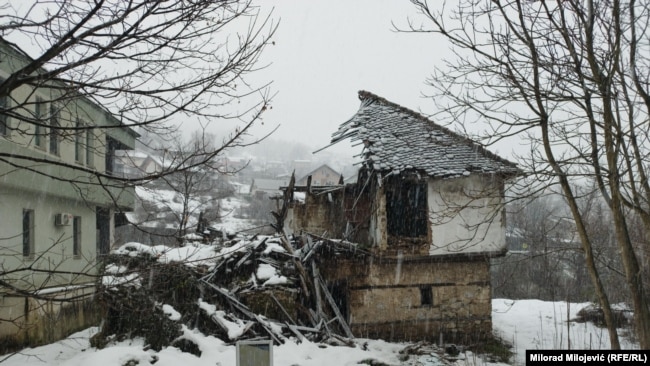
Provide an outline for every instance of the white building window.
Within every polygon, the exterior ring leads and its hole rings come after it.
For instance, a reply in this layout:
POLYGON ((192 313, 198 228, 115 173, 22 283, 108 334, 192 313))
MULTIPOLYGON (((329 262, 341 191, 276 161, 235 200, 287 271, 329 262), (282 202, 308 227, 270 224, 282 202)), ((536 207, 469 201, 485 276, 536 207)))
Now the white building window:
POLYGON ((94 166, 94 137, 93 130, 89 128, 86 132, 86 153, 86 164, 91 167, 94 166))
POLYGON ((49 146, 49 152, 55 155, 59 155, 59 127, 60 129, 59 112, 51 105, 50 117, 49 146))
POLYGON ((75 132, 75 161, 80 164, 84 164, 85 151, 84 146, 86 142, 85 139, 85 134, 83 128, 85 125, 81 120, 77 119, 75 127, 78 129, 75 132))
POLYGON ((45 122, 46 105, 43 99, 39 97, 36 97, 34 115, 35 123, 34 142, 35 146, 45 149, 45 142, 46 138, 45 131, 45 127, 41 126, 45 122))

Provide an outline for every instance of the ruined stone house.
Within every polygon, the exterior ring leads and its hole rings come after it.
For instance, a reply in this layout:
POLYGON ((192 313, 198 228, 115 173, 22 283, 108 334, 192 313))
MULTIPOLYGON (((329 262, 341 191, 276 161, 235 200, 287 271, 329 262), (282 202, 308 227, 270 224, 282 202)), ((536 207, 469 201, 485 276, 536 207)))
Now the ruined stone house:
POLYGON ((348 139, 363 146, 357 183, 319 187, 296 186, 295 191, 305 191, 289 210, 286 223, 296 233, 308 233, 333 239, 343 239, 357 244, 365 255, 321 252, 318 267, 354 336, 398 340, 440 340, 461 342, 483 338, 491 333, 490 258, 505 254, 504 184, 520 172, 514 164, 503 159, 463 136, 439 125, 419 114, 366 91, 360 91, 360 110, 333 134, 332 144, 348 139))

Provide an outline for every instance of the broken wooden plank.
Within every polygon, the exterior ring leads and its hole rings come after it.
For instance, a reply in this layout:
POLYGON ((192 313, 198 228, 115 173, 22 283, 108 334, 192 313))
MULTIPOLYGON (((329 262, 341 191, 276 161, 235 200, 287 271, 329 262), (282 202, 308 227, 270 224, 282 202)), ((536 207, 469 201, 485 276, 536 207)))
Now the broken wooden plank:
POLYGON ((324 283, 320 277, 314 280, 319 284, 324 294, 336 316, 339 320, 341 326, 347 337, 354 338, 354 337, 347 323, 343 317, 337 305, 327 287, 324 283))
POLYGON ((235 307, 245 315, 251 319, 253 319, 256 314, 252 313, 248 307, 236 299, 231 293, 226 290, 222 289, 215 285, 205 281, 202 281, 205 283, 216 291, 223 296, 227 298, 234 307, 235 307))
POLYGON ((290 331, 298 338, 300 342, 302 342, 306 340, 306 337, 298 330, 296 326, 288 323, 285 323, 285 324, 290 331))
POLYGON ((210 317, 213 322, 218 325, 225 331, 228 336, 229 340, 236 340, 240 338, 250 330, 250 329, 254 324, 254 322, 250 321, 245 323, 245 325, 240 335, 236 337, 232 338, 230 338, 230 333, 229 335, 230 328, 227 324, 223 323, 220 317, 213 315, 210 317))
POLYGON ((356 345, 354 341, 352 339, 346 338, 336 334, 333 334, 332 337, 342 342, 348 346, 349 347, 355 347, 356 345))
POLYGON ((280 262, 267 257, 259 257, 261 258, 257 258, 257 261, 271 265, 277 268, 281 267, 282 265, 280 262))
POLYGON ((327 321, 326 324, 328 325, 338 320, 339 320, 337 315, 336 317, 335 315, 335 317, 327 321))
POLYGON ((311 292, 309 288, 309 285, 307 272, 301 262, 297 257, 288 239, 288 236, 283 232, 280 236, 281 241, 282 245, 287 252, 292 255, 292 262, 299 274, 300 278, 301 285, 303 292, 304 296, 309 297, 311 292))
POLYGON ((318 318, 322 319, 322 300, 320 291, 318 285, 319 271, 315 263, 313 262, 311 263, 313 279, 314 287, 314 291, 316 303, 316 309, 315 311, 318 316, 318 318))
POLYGON ((312 323, 316 329, 320 329, 320 325, 321 321, 320 316, 312 309, 308 309, 309 311, 310 319, 312 322, 312 323))
POLYGON ((222 265, 228 261, 225 260, 220 260, 215 266, 211 272, 200 278, 200 280, 211 281, 212 279, 216 274, 222 265))
MULTIPOLYGON (((257 321, 267 332, 277 345, 278 344, 282 344, 283 342, 278 338, 278 334, 274 332, 272 328, 268 323, 269 322, 263 319, 259 316, 260 315, 254 314, 254 316, 257 321)), ((279 336, 283 338, 285 337, 281 334, 279 336)))
POLYGON ((246 254, 244 254, 240 260, 236 263, 234 267, 235 269, 241 266, 245 261, 249 259, 253 252, 251 251, 253 250, 249 250, 246 254))
POLYGON ((271 291, 269 294, 270 296, 278 306, 290 322, 294 325, 296 325, 296 323, 293 319, 288 313, 279 301, 271 291))
POLYGON ((313 328, 304 326, 296 325, 294 325, 292 326, 298 330, 305 332, 308 332, 317 333, 321 331, 317 328, 313 328))
POLYGON ((324 244, 333 246, 347 251, 358 252, 364 254, 370 255, 371 253, 365 250, 359 248, 358 244, 352 243, 348 241, 344 240, 337 240, 325 238, 324 235, 319 235, 307 232, 305 232, 306 235, 315 239, 319 240, 324 241, 324 244))
POLYGON ((322 245, 322 241, 318 241, 314 243, 310 235, 306 235, 307 241, 308 243, 305 247, 302 252, 303 256, 301 260, 303 262, 307 262, 309 258, 313 255, 320 245, 322 245))

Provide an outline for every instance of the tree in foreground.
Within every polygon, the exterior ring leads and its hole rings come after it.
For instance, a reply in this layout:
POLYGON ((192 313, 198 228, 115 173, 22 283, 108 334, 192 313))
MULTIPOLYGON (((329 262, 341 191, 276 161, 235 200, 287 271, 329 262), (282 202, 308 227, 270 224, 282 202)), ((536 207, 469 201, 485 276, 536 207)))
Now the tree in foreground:
MULTIPOLYGON (((70 0, 34 0, 22 2, 0 0, 0 191, 5 209, 1 228, 0 247, 3 261, 0 265, 0 292, 17 297, 35 297, 48 302, 55 297, 43 288, 66 289, 69 284, 77 290, 82 282, 92 283, 96 274, 95 256, 107 252, 105 225, 113 220, 115 211, 128 210, 135 185, 197 169, 210 163, 227 149, 256 142, 245 139, 250 129, 259 119, 271 99, 266 85, 255 85, 247 78, 259 67, 258 60, 276 28, 268 15, 264 16, 247 0, 204 1, 120 0, 76 1, 70 0), (227 120, 238 122, 231 134, 216 141, 205 139, 197 143, 202 147, 156 171, 136 177, 124 176, 116 164, 116 150, 132 148, 139 132, 171 137, 183 122, 194 122, 204 127, 227 120)), ((0 320, 19 324, 20 312, 0 320)))
POLYGON ((639 255, 648 251, 647 242, 632 240, 633 224, 640 222, 645 234, 650 230, 650 184, 648 180, 650 97, 650 39, 646 28, 650 20, 650 3, 646 1, 602 1, 598 0, 532 1, 464 0, 452 5, 422 0, 412 0, 426 20, 421 24, 409 21, 408 31, 437 33, 450 42, 455 57, 435 71, 429 82, 440 110, 438 119, 461 124, 465 130, 482 130, 479 137, 488 145, 514 136, 530 144, 529 153, 519 156, 519 165, 529 173, 528 184, 540 190, 549 185, 559 185, 571 211, 589 273, 608 325, 612 348, 620 348, 607 296, 594 261, 593 241, 578 203, 581 194, 577 187, 593 183, 611 213, 611 225, 624 268, 626 283, 633 303, 636 331, 642 348, 650 348, 650 311, 644 283, 644 274, 639 255), (469 121, 479 121, 474 127, 469 121))
MULTIPOLYGON (((212 148, 198 152, 191 158, 192 164, 179 160, 155 176, 169 174, 177 170, 199 166, 227 148, 242 145, 242 139, 268 106, 269 96, 267 85, 251 85, 246 78, 255 70, 262 51, 269 43, 275 29, 269 17, 261 17, 249 1, 236 0, 218 1, 132 1, 106 0, 91 2, 79 2, 67 0, 37 1, 26 3, 7 2, 0 5, 0 30, 3 40, 19 52, 28 56, 30 60, 0 79, 0 98, 7 98, 1 111, 13 122, 3 127, 12 135, 26 137, 32 145, 37 140, 73 140, 87 131, 99 134, 103 127, 91 123, 81 124, 66 120, 59 112, 82 97, 101 106, 124 126, 166 137, 180 127, 180 122, 193 121, 203 126, 228 120, 239 121, 239 126, 220 143, 204 142, 212 148), (16 95, 19 88, 28 88, 28 95, 16 95)), ((133 182, 113 174, 88 169, 63 162, 66 167, 102 178, 133 182)), ((0 159, 13 159, 18 167, 30 165, 35 159, 27 155, 1 153, 0 159)), ((98 154, 103 155, 114 149, 101 142, 93 147, 98 154)), ((144 176, 134 182, 144 181, 154 177, 144 176)))

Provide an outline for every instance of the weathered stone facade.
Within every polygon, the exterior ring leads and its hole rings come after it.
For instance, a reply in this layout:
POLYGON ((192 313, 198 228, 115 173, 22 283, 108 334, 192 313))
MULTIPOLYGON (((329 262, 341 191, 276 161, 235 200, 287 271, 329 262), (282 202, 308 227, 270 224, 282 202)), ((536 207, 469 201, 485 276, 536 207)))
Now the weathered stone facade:
MULTIPOLYGON (((429 255, 433 232, 439 232, 443 226, 432 225, 428 216, 424 216, 423 229, 411 236, 389 228, 389 210, 396 208, 386 203, 392 193, 400 188, 398 184, 390 182, 381 186, 371 183, 363 186, 353 185, 323 188, 306 193, 303 201, 294 203, 288 217, 290 225, 296 233, 303 232, 337 238, 346 236, 364 250, 364 255, 321 255, 319 268, 344 317, 355 336, 384 339, 394 341, 424 340, 437 341, 472 342, 491 335, 491 308, 489 272, 490 253, 481 252, 429 255)), ((426 180, 414 182, 425 187, 434 185, 426 180)), ((423 201, 428 204, 426 192, 423 201)), ((295 187, 304 191, 306 187, 295 187)), ((370 177, 369 182, 377 181, 370 177)), ((495 225, 500 230, 502 225, 495 225)))
POLYGON ((306 193, 303 201, 295 202, 287 217, 293 231, 346 240, 357 244, 363 255, 353 252, 336 255, 321 255, 320 270, 355 336, 401 340, 441 340, 463 342, 489 337, 491 332, 491 312, 489 258, 505 254, 504 186, 507 180, 519 174, 516 165, 495 155, 467 138, 438 125, 421 115, 363 90, 359 95, 361 102, 360 110, 332 135, 332 144, 348 139, 361 142, 363 146, 361 166, 356 183, 326 187, 294 187, 306 193))
POLYGON ((51 294, 53 300, 43 300, 32 297, 10 296, 3 296, 0 300, 0 313, 4 314, 5 319, 16 319, 12 321, 0 321, 0 354, 12 351, 28 346, 36 346, 52 342, 61 339, 74 332, 98 324, 101 318, 103 311, 93 299, 94 287, 90 287, 67 292, 63 296, 85 298, 72 301, 62 301, 55 294, 51 294))
POLYGON ((322 274, 326 278, 334 293, 338 292, 343 301, 339 304, 355 336, 391 340, 422 340, 439 341, 441 336, 446 341, 460 342, 477 340, 491 334, 491 310, 489 272, 489 262, 484 257, 445 259, 431 257, 406 260, 369 257, 364 260, 329 258, 320 266, 322 274))

